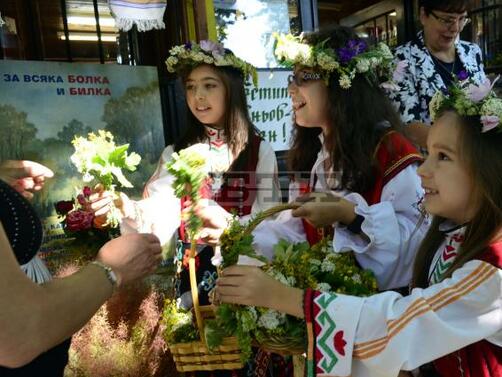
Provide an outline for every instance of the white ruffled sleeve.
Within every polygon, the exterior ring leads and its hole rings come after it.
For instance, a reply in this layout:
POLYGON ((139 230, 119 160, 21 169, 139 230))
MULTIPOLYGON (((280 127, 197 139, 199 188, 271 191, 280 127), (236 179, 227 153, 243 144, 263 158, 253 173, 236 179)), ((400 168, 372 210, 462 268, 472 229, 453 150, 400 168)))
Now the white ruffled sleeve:
POLYGON ((162 245, 170 244, 174 237, 181 221, 181 209, 180 200, 176 197, 172 188, 173 178, 167 171, 165 167, 166 162, 169 161, 174 150, 172 146, 168 146, 164 150, 159 160, 156 170, 145 186, 142 200, 133 202, 134 208, 134 213, 130 214, 128 218, 124 218, 121 224, 121 232, 125 234, 133 232, 141 232, 152 233, 158 236, 162 245))
POLYGON ((356 214, 363 216, 364 220, 361 226, 362 234, 356 234, 348 230, 345 226, 335 225, 335 230, 333 246, 336 252, 354 251, 357 260, 363 268, 372 270, 375 274, 380 290, 383 290, 407 286, 411 278, 413 261, 417 248, 428 228, 428 222, 425 221, 417 227, 420 222, 420 214, 417 203, 423 195, 419 177, 417 173, 417 164, 413 164, 404 169, 386 184, 383 189, 380 202, 370 206, 362 196, 356 193, 349 193, 343 197, 356 204, 355 210, 356 214))
POLYGON ((397 376, 400 370, 412 370, 424 364, 484 339, 496 345, 502 345, 502 271, 490 264, 474 259, 454 272, 452 277, 425 289, 416 288, 406 298, 395 292, 386 292, 365 298, 335 294, 315 292, 307 300, 305 316, 313 323, 314 336, 310 342, 311 351, 316 355, 314 366, 317 376, 340 376, 379 377, 397 376))
POLYGON ((257 254, 266 256, 267 258, 271 260, 274 254, 274 246, 282 239, 294 243, 302 242, 306 241, 306 237, 301 219, 292 217, 290 209, 286 211, 282 212, 272 219, 262 221, 252 233, 254 238, 253 246, 257 254))
POLYGON ((260 143, 259 155, 256 170, 256 176, 257 188, 256 198, 252 206, 252 214, 268 209, 280 203, 280 188, 278 178, 278 169, 276 156, 274 151, 269 143, 263 140, 260 143))

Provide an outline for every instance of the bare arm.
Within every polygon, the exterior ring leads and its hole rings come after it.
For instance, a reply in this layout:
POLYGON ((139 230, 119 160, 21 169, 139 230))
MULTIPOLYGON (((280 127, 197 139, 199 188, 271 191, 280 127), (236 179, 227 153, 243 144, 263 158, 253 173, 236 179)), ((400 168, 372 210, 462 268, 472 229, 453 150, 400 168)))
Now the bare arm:
MULTIPOLYGON (((27 278, 20 268, 3 227, 0 222, 0 365, 16 367, 26 364, 39 354, 58 344, 82 327, 113 292, 113 287, 104 268, 97 265, 91 264, 72 276, 62 279, 58 279, 42 286, 37 285, 27 278)), ((100 250, 96 259, 113 270, 116 276, 118 285, 141 277, 154 270, 160 261, 160 243, 156 236, 144 234, 132 234, 119 237, 106 243, 100 250)), ((42 189, 45 179, 53 176, 52 171, 37 162, 13 160, 0 163, 0 178, 9 184, 26 198, 32 198, 33 192, 42 189)))
MULTIPOLYGON (((18 367, 27 363, 41 353, 58 344, 82 327, 113 292, 113 288, 102 268, 92 264, 73 275, 63 279, 57 279, 43 286, 36 285, 23 274, 19 267, 2 226, 0 225, 0 365, 11 367, 18 367)), ((107 243, 100 251, 98 259, 111 266, 119 279, 120 283, 130 281, 151 271, 158 263, 160 256, 160 246, 156 237, 138 234, 127 237, 121 237, 107 243), (116 259, 121 259, 120 264, 114 265, 116 259)))

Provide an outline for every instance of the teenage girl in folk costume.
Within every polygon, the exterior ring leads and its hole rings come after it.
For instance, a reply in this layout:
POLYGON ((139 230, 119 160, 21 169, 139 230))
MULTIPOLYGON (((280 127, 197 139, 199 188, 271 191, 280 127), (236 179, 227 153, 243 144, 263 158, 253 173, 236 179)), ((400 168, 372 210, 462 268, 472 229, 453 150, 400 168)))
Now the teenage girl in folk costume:
MULTIPOLYGON (((219 44, 209 41, 202 41, 173 47, 166 62, 168 71, 179 74, 184 86, 188 108, 186 132, 182 139, 166 147, 160 158, 157 169, 146 185, 143 200, 134 202, 123 196, 123 218, 120 232, 126 233, 145 229, 157 234, 164 245, 175 237, 187 243, 180 208, 186 209, 192 203, 182 203, 175 197, 172 185, 174 179, 166 170, 165 165, 171 158, 172 153, 196 144, 203 149, 209 163, 210 179, 202 194, 206 201, 198 210, 207 221, 226 224, 233 211, 240 216, 246 216, 278 204, 279 192, 276 157, 271 145, 259 137, 257 130, 250 121, 244 87, 246 80, 255 78, 256 73, 254 67, 239 58, 219 44)), ((207 294, 214 286, 216 272, 210 261, 213 254, 213 248, 200 244, 197 257, 200 304, 207 304, 207 294)), ((187 265, 184 254, 179 254, 178 258, 182 276, 180 289, 181 307, 192 307, 187 265)), ((110 197, 96 198, 93 208, 100 214, 105 211, 110 197)), ((203 235, 203 240, 216 236, 207 230, 203 235)), ((178 248, 179 253, 185 252, 182 248, 178 248)))
MULTIPOLYGON (((179 74, 184 86, 188 108, 187 120, 188 124, 184 137, 173 145, 167 146, 161 156, 156 171, 146 185, 143 200, 134 202, 123 196, 123 209, 124 217, 121 224, 121 232, 150 231, 158 235, 162 243, 166 244, 174 239, 179 239, 176 255, 179 277, 176 282, 179 305, 189 309, 192 305, 188 268, 188 253, 189 245, 181 215, 192 203, 175 197, 172 185, 174 180, 165 167, 173 153, 196 144, 203 149, 209 163, 210 179, 202 194, 205 199, 195 211, 206 221, 224 228, 234 212, 244 219, 250 215, 278 204, 280 197, 275 153, 270 144, 259 137, 257 130, 250 121, 244 85, 247 79, 255 79, 255 68, 239 58, 219 44, 209 41, 202 41, 173 47, 166 62, 168 71, 179 74)), ((220 232, 207 228, 201 235, 196 262, 200 305, 209 305, 208 294, 214 287, 217 275, 211 260, 214 254, 213 248, 202 242, 218 239, 220 232)), ((99 215, 105 209, 110 198, 96 198, 94 207, 99 215)))
POLYGON ((274 221, 263 222, 254 232, 256 248, 268 256, 278 239, 285 238, 291 241, 308 240, 311 244, 319 241, 318 232, 314 227, 328 227, 334 230, 334 252, 343 252, 352 250, 361 267, 374 270, 380 290, 407 287, 410 281, 412 265, 418 242, 425 233, 427 223, 419 223, 420 213, 417 204, 423 193, 416 171, 422 158, 410 142, 398 133, 399 118, 380 88, 381 74, 393 75, 392 54, 384 44, 370 50, 349 28, 336 27, 299 38, 279 35, 275 53, 280 60, 295 69, 289 81, 289 91, 293 104, 295 123, 291 149, 289 153, 289 171, 311 173, 306 183, 295 181, 290 187, 290 199, 297 197, 298 208, 290 212, 284 212, 274 221))
POLYGON ((432 117, 435 121, 428 136, 428 157, 418 170, 425 192, 424 207, 435 218, 417 254, 413 277, 413 291, 405 297, 395 292, 386 292, 365 298, 291 288, 269 278, 259 269, 247 266, 227 268, 217 282, 216 297, 222 301, 273 308, 306 319, 309 342, 308 355, 311 361, 310 375, 368 377, 396 376, 400 369, 411 370, 432 361, 439 377, 497 377, 502 375, 502 174, 502 100, 495 97, 488 84, 482 88, 464 85, 451 90, 447 96, 439 92, 431 103, 432 117), (260 295, 262 291, 270 292, 267 296, 260 295))

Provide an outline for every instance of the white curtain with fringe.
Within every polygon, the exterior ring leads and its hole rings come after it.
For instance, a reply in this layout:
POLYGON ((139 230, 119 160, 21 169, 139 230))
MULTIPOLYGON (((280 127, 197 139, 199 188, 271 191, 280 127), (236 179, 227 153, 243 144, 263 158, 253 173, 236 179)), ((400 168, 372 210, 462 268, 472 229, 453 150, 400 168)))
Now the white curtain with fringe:
POLYGON ((113 17, 114 17, 116 25, 121 31, 128 31, 136 24, 138 31, 147 31, 153 29, 161 29, 165 28, 163 17, 166 7, 166 0, 108 0, 108 3, 113 17))

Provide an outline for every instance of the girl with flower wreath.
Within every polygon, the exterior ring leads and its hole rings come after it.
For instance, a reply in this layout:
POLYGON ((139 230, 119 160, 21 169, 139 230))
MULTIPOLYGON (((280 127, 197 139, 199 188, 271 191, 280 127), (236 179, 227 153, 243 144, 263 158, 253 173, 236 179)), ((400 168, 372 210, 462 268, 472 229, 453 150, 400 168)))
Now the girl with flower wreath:
POLYGON ((434 217, 430 228, 418 251, 413 270, 413 289, 407 297, 391 291, 364 298, 292 288, 270 278, 257 268, 246 266, 236 266, 225 269, 217 283, 216 297, 223 302, 269 307, 305 319, 307 323, 308 342, 309 376, 385 377, 398 375, 400 370, 412 370, 432 361, 425 373, 421 367, 419 376, 462 377, 497 377, 502 375, 502 179, 502 101, 493 94, 489 81, 480 86, 464 83, 451 88, 448 93, 437 93, 431 103, 431 117, 435 121, 428 136, 428 157, 418 170, 425 192, 424 207, 434 217))
POLYGON ((380 290, 406 288, 410 282, 412 264, 419 241, 425 233, 427 224, 418 220, 422 217, 417 204, 423 195, 416 169, 422 158, 413 145, 396 131, 400 124, 399 119, 380 87, 381 78, 393 74, 392 55, 387 46, 380 45, 370 50, 349 28, 336 27, 301 37, 279 36, 275 52, 280 61, 295 70, 289 79, 289 91, 293 104, 295 124, 289 156, 289 170, 295 174, 290 189, 290 200, 296 198, 297 209, 282 213, 277 219, 262 222, 254 232, 254 246, 262 254, 272 257, 274 245, 282 238, 294 242, 309 241, 312 245, 320 239, 320 233, 334 232, 334 252, 353 251, 358 262, 364 269, 371 269, 375 274, 380 290))
MULTIPOLYGON (((256 83, 256 72, 253 66, 240 59, 222 45, 209 41, 200 41, 200 43, 190 43, 173 47, 166 62, 168 71, 179 75, 184 86, 188 108, 187 119, 188 125, 184 136, 174 144, 166 147, 161 156, 156 170, 145 186, 143 200, 133 201, 122 195, 122 210, 121 233, 142 231, 153 232, 161 239, 162 244, 167 245, 177 239, 176 256, 179 276, 176 280, 176 293, 180 307, 187 309, 192 307, 188 267, 188 251, 190 247, 182 218, 189 213, 190 201, 176 198, 173 188, 174 177, 166 171, 166 164, 174 152, 190 147, 205 156, 210 179, 201 192, 203 198, 195 210, 204 220, 207 227, 200 235, 196 261, 200 305, 209 305, 208 294, 214 287, 217 276, 216 270, 211 261, 215 251, 206 243, 219 238, 219 231, 213 231, 214 226, 223 229, 235 213, 244 220, 252 214, 276 205, 280 197, 275 153, 269 143, 263 140, 249 118, 244 82, 249 79, 256 83)), ((94 197, 93 208, 98 216, 105 213, 111 198, 107 194, 94 197)))

